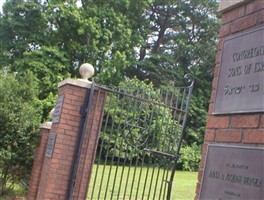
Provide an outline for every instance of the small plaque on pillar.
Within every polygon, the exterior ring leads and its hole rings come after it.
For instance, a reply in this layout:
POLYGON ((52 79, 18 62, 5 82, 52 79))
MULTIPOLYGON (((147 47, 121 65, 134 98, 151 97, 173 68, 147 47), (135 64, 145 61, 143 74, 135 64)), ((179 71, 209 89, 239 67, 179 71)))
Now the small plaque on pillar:
POLYGON ((49 136, 47 145, 46 149, 45 156, 51 158, 53 153, 55 143, 56 139, 56 133, 50 133, 49 136))
POLYGON ((239 146, 219 145, 214 145, 212 144, 208 146, 208 149, 202 181, 200 195, 199 199, 203 200, 208 199, 264 199, 264 161, 264 148, 260 147, 239 146))
POLYGON ((54 108, 54 112, 52 118, 52 123, 59 123, 61 114, 62 107, 64 98, 64 96, 62 95, 58 97, 55 109, 54 108))

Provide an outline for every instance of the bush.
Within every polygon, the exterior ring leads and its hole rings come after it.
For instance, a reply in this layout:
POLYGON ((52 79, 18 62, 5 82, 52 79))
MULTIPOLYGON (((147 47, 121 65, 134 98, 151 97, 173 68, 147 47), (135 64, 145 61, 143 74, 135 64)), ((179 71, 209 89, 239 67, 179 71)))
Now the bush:
POLYGON ((11 74, 5 71, 0 71, 0 147, 0 196, 14 188, 14 183, 28 175, 29 175, 32 163, 35 146, 38 138, 38 129, 41 117, 41 108, 39 100, 37 98, 37 93, 36 84, 31 73, 27 72, 25 77, 17 77, 14 73, 11 74))
POLYGON ((181 169, 187 171, 198 171, 199 169, 201 157, 201 147, 194 143, 195 144, 193 144, 189 146, 186 145, 181 147, 181 153, 180 158, 178 163, 179 163, 181 169))

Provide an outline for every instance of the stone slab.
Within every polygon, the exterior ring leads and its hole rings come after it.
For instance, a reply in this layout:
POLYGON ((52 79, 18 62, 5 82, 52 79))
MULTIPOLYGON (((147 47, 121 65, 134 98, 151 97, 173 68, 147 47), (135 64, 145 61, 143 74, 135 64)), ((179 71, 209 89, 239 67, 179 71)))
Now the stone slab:
POLYGON ((259 200, 264 199, 264 147, 239 146, 223 145, 209 144, 208 149, 202 181, 202 182, 199 200, 212 199, 254 199, 259 200))
POLYGON ((56 105, 54 111, 52 115, 52 122, 53 124, 58 123, 59 123, 62 109, 64 97, 64 95, 62 95, 58 97, 56 105))
POLYGON ((55 143, 56 139, 56 133, 50 133, 49 136, 47 145, 46 149, 45 156, 51 158, 53 153, 55 143))

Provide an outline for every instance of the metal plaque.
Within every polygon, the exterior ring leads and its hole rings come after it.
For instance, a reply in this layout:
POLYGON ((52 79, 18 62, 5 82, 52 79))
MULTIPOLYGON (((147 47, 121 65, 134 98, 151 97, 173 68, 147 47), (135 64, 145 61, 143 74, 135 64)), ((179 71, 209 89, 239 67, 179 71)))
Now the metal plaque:
POLYGON ((46 157, 50 157, 51 158, 52 156, 55 143, 56 139, 56 133, 50 133, 49 136, 47 145, 45 155, 46 157))
POLYGON ((56 106, 52 117, 52 123, 59 123, 61 114, 62 107, 64 98, 63 94, 62 96, 59 96, 57 100, 56 106))
POLYGON ((262 28, 240 34, 234 37, 224 40, 222 51, 220 69, 218 80, 218 85, 217 87, 213 114, 239 113, 262 112, 264 111, 264 26, 262 28))
POLYGON ((264 148, 236 146, 214 145, 209 145, 207 155, 200 193, 200 198, 198 198, 202 200, 209 199, 216 199, 220 200, 229 199, 251 199, 260 200, 264 199, 264 148))

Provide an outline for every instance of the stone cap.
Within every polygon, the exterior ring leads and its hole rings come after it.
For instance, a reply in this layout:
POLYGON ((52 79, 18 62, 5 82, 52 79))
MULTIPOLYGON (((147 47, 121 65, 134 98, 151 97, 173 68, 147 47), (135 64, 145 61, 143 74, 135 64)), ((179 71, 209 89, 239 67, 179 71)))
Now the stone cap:
POLYGON ((58 85, 59 88, 63 86, 64 85, 68 84, 77 86, 85 88, 91 88, 91 83, 83 80, 81 79, 76 79, 78 80, 74 79, 69 79, 71 78, 67 79, 66 79, 60 82, 58 85))
POLYGON ((40 123, 40 128, 43 129, 51 129, 52 123, 53 122, 46 122, 41 124, 40 123))
POLYGON ((227 11, 228 11, 238 6, 239 6, 244 3, 247 3, 253 0, 220 0, 218 11, 220 15, 227 11))

